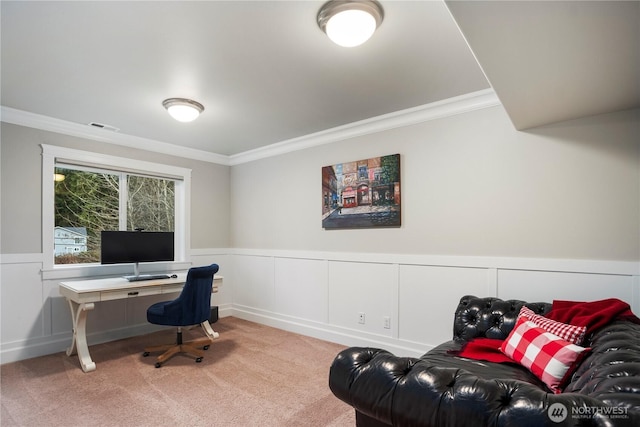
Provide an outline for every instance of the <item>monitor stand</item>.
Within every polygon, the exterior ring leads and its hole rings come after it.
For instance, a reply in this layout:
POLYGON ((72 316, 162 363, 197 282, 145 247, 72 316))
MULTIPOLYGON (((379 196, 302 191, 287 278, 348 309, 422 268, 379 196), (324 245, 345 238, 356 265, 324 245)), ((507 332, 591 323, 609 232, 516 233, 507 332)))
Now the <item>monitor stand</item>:
POLYGON ((170 276, 165 274, 139 274, 139 264, 137 261, 134 265, 134 276, 124 276, 125 279, 130 282, 134 282, 147 280, 166 279, 170 278, 170 276))

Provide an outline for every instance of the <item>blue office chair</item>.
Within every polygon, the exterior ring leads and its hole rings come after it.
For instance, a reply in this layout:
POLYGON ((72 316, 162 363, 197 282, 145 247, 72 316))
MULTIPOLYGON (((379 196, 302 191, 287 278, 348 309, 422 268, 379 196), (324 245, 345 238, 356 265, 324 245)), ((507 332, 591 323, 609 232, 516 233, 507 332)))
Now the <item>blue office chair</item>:
POLYGON ((204 350, 208 349, 212 340, 208 337, 186 342, 182 342, 182 327, 197 325, 209 320, 211 312, 211 294, 214 274, 220 269, 216 263, 209 266, 192 268, 188 271, 184 288, 176 300, 159 302, 150 306, 147 311, 147 319, 150 323, 177 327, 177 337, 176 344, 146 347, 142 356, 146 357, 152 352, 163 352, 157 359, 155 366, 157 368, 161 367, 163 363, 178 353, 186 353, 196 357, 195 362, 201 362, 204 355, 202 351, 197 348, 202 346, 204 350))

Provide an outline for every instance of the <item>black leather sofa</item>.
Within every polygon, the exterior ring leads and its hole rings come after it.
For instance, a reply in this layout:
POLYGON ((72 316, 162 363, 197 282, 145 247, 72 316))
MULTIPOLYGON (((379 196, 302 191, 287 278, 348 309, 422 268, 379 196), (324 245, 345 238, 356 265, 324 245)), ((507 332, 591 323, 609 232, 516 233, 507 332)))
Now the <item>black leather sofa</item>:
POLYGON ((453 339, 436 347, 419 358, 398 357, 385 350, 371 348, 351 347, 339 353, 332 364, 329 376, 329 385, 335 396, 355 408, 357 426, 377 427, 384 426, 532 426, 640 426, 640 324, 616 320, 588 335, 583 345, 592 347, 592 352, 582 360, 562 394, 553 394, 536 376, 518 364, 488 362, 463 358, 455 355, 465 342, 476 337, 505 339, 513 328, 521 306, 525 305, 538 314, 546 314, 551 308, 551 304, 466 296, 461 299, 454 316, 453 339))

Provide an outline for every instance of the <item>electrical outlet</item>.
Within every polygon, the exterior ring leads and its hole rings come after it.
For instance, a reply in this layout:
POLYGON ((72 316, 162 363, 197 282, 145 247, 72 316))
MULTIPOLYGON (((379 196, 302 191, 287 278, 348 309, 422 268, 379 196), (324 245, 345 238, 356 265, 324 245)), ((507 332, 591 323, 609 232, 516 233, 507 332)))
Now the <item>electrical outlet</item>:
POLYGON ((358 323, 363 324, 365 324, 365 313, 363 312, 359 312, 358 315, 358 323))
POLYGON ((391 327, 391 320, 389 316, 386 316, 383 318, 384 322, 384 328, 386 329, 390 329, 391 327))

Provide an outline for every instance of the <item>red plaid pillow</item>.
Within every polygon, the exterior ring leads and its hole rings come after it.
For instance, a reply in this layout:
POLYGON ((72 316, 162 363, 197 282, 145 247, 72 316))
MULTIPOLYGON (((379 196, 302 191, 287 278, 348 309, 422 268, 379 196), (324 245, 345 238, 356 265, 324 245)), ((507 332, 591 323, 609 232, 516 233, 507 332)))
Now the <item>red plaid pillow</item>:
POLYGON ((538 326, 533 322, 523 318, 518 320, 515 327, 500 348, 503 353, 528 369, 539 378, 555 393, 561 393, 564 385, 582 358, 590 349, 568 342, 538 326))
POLYGON ((524 318, 533 322, 538 326, 568 342, 579 345, 583 342, 586 331, 586 326, 576 326, 555 321, 534 313, 533 311, 525 306, 523 306, 520 311, 517 320, 524 318))

